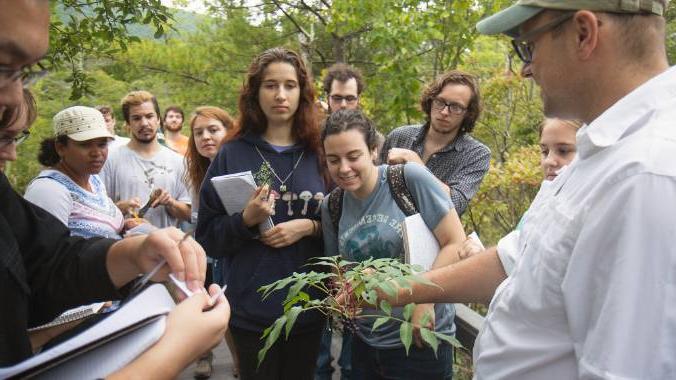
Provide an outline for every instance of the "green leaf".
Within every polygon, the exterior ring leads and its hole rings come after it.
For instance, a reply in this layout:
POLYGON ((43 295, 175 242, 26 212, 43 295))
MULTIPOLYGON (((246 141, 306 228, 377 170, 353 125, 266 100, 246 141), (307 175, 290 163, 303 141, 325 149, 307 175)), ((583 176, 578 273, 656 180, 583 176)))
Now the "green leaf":
POLYGON ((397 291, 388 281, 384 281, 386 282, 383 282, 378 285, 381 290, 385 292, 388 296, 392 297, 396 297, 397 293, 397 291))
POLYGON ((409 289, 411 286, 410 282, 404 277, 399 276, 394 279, 397 284, 402 288, 404 288, 409 289))
POLYGON ((372 305, 377 303, 377 292, 374 290, 372 289, 367 292, 364 292, 363 298, 367 303, 372 305))
POLYGON ((391 315, 392 310, 392 306, 385 300, 381 300, 380 305, 380 309, 384 312, 389 316, 391 315))
POLYGON ((433 349, 436 359, 439 342, 435 334, 430 330, 426 328, 420 328, 420 333, 423 340, 425 342, 433 349))
POLYGON ((164 35, 164 28, 161 26, 159 26, 154 34, 154 38, 157 39, 158 39, 164 35))
POLYGON ((304 279, 298 281, 290 287, 285 301, 286 302, 291 299, 295 297, 296 297, 303 287, 307 285, 307 281, 304 279))
POLYGON ((374 331, 379 327, 385 323, 386 323, 391 319, 388 317, 381 317, 376 319, 372 327, 372 331, 374 331))
POLYGON ((430 311, 426 311, 423 316, 419 323, 421 327, 422 326, 428 326, 429 323, 431 318, 431 314, 430 311))
POLYGON ((405 347, 406 353, 408 356, 410 346, 411 346, 412 341, 413 327, 411 323, 407 322, 402 322, 400 328, 400 338, 405 347))
POLYGON ((288 339, 291 330, 298 316, 303 310, 303 308, 299 306, 294 306, 285 313, 286 317, 287 317, 286 328, 286 338, 288 339))
MULTIPOLYGON (((300 292, 297 296, 289 300, 284 302, 284 311, 285 313, 293 307, 300 302, 303 303, 306 303, 310 301, 310 298, 308 294, 304 292, 300 292)), ((302 303, 301 305, 302 308, 302 303)))
POLYGON ((260 339, 266 338, 265 344, 263 348, 258 352, 258 367, 261 364, 267 352, 277 340, 280 334, 282 328, 287 320, 287 316, 283 315, 276 320, 272 326, 265 330, 263 335, 260 339))
POLYGON ((416 305, 417 304, 411 303, 404 306, 403 311, 403 316, 406 321, 410 321, 412 314, 416 305))
POLYGON ((440 333, 436 332, 432 332, 437 338, 447 342, 456 348, 461 348, 463 347, 460 341, 458 341, 454 336, 450 336, 440 333))

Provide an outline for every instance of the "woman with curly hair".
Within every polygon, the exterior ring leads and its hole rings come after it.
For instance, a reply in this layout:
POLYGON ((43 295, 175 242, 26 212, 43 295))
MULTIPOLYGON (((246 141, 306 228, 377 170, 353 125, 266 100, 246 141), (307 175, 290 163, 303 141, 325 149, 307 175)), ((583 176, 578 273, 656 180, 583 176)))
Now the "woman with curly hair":
POLYGON ((319 159, 319 128, 316 120, 315 95, 310 74, 298 53, 282 48, 272 48, 262 53, 253 60, 239 98, 238 134, 235 139, 224 144, 208 170, 200 194, 199 216, 196 237, 212 258, 225 258, 225 281, 228 285, 227 294, 233 309, 230 326, 239 358, 242 379, 312 379, 324 320, 318 313, 299 316, 287 340, 280 338, 268 352, 263 362, 258 366, 257 354, 262 347, 261 335, 283 312, 284 291, 279 291, 262 301, 256 289, 305 269, 308 258, 322 256, 320 225, 320 205, 326 190, 319 159), (227 214, 210 180, 214 176, 237 173, 251 170, 260 186, 241 213, 227 214), (259 233, 258 225, 272 217, 275 227, 259 233))

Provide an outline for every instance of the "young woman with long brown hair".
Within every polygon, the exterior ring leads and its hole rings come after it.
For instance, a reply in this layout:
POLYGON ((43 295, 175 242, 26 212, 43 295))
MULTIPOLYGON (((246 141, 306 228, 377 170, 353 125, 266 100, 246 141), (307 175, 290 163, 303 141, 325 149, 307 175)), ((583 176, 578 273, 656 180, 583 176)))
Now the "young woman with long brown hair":
POLYGON ((208 170, 201 190, 197 239, 205 248, 209 256, 226 259, 225 281, 228 285, 227 295, 234 309, 230 327, 239 356, 242 379, 312 379, 324 320, 321 315, 309 313, 298 318, 288 339, 280 339, 268 352, 264 361, 257 369, 257 354, 263 343, 261 335, 283 312, 284 292, 277 292, 262 301, 257 288, 290 275, 295 271, 302 271, 309 258, 322 255, 320 232, 320 206, 325 190, 319 159, 319 131, 314 108, 315 93, 309 71, 298 54, 283 48, 272 48, 257 56, 251 64, 239 100, 238 136, 224 145, 208 170), (215 176, 251 170, 261 185, 241 213, 227 214, 209 179, 215 176), (260 234, 257 225, 272 217, 275 227, 260 234))

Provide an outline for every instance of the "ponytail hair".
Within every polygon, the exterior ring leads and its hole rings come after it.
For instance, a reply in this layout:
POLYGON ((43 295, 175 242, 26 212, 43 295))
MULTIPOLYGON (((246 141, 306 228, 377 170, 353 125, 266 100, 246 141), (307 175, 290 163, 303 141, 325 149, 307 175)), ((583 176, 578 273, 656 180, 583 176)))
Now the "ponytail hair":
POLYGON ((44 166, 48 167, 52 167, 59 163, 61 159, 56 150, 56 144, 58 143, 63 145, 67 145, 69 139, 67 135, 59 135, 61 136, 47 138, 43 139, 40 145, 38 156, 38 161, 44 166))

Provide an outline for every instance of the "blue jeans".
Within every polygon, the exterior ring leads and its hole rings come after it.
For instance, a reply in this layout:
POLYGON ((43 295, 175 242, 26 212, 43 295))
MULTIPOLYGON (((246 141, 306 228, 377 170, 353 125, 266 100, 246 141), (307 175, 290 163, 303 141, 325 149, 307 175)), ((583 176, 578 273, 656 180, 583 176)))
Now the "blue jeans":
MULTIPOLYGON (((320 344, 320 348, 317 363, 317 368, 315 374, 315 380, 330 380, 332 377, 333 368, 331 365, 332 360, 331 353, 332 331, 327 327, 323 332, 320 344)), ((344 332, 342 338, 342 343, 338 364, 341 369, 341 380, 349 380, 351 377, 351 355, 352 333, 348 332, 344 332)))
POLYGON ((448 380, 452 379, 452 347, 446 343, 439 344, 436 359, 432 349, 428 347, 419 350, 413 343, 410 348, 408 357, 404 348, 382 349, 372 347, 354 335, 352 347, 352 380, 400 379, 420 379, 429 380, 438 379, 448 380))

